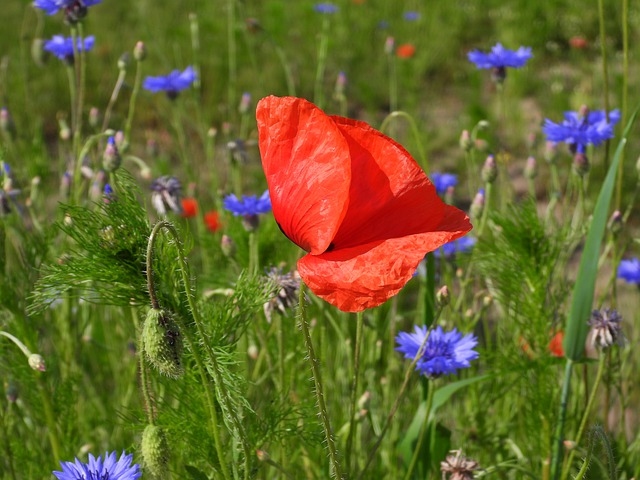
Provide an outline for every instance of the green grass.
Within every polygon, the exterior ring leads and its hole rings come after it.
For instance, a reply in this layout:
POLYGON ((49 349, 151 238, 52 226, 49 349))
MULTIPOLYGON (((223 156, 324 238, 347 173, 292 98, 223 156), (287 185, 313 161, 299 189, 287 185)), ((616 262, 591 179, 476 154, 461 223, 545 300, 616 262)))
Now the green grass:
MULTIPOLYGON (((549 479, 558 423, 564 420, 564 441, 574 441, 584 415, 588 420, 572 455, 560 449, 556 478, 572 478, 588 463, 584 479, 640 477, 640 426, 634 407, 640 399, 637 381, 640 297, 638 287, 615 278, 619 259, 639 256, 637 124, 631 127, 623 155, 619 200, 614 190, 612 204, 624 214, 622 225, 605 228, 603 241, 587 240, 589 229, 602 225, 609 212, 596 213, 596 202, 623 131, 620 124, 610 144, 587 149, 592 169, 583 178, 573 174, 571 153, 561 144, 555 163, 546 162, 541 123, 584 105, 602 110, 605 91, 598 10, 576 1, 514 2, 459 0, 444 2, 339 1, 340 12, 326 17, 314 11, 311 0, 128 2, 109 0, 90 8, 82 30, 97 37, 95 48, 87 54, 83 120, 75 139, 60 139, 60 120, 73 128, 68 78, 64 63, 53 57, 39 65, 33 57, 33 41, 70 32, 61 14, 47 18, 25 1, 5 2, 0 40, 0 99, 16 126, 0 134, 0 160, 11 167, 11 179, 2 173, 3 190, 20 189, 0 219, 0 328, 46 359, 46 372, 32 370, 18 347, 5 335, 0 343, 0 479, 50 478, 61 462, 126 449, 150 479, 155 466, 161 478, 329 478, 334 471, 323 429, 298 307, 290 307, 267 322, 262 306, 281 290, 265 277, 274 265, 290 272, 303 252, 283 235, 271 214, 261 215, 257 230, 250 232, 221 205, 226 194, 261 194, 266 187, 258 150, 254 106, 261 97, 290 93, 312 100, 322 98, 324 111, 367 121, 399 141, 429 170, 458 173, 460 182, 446 200, 467 211, 478 188, 485 187, 488 199, 481 216, 471 217, 477 242, 472 251, 436 261, 433 277, 416 276, 395 298, 363 314, 359 373, 354 362, 358 318, 336 309, 308 291, 305 306, 340 469, 345 478, 441 478, 439 465, 448 451, 460 449, 482 466, 475 478, 549 479), (143 75, 162 75, 198 62, 201 86, 183 91, 175 101, 143 90, 133 97, 137 62, 132 59, 106 127, 122 131, 135 103, 130 145, 122 148, 122 167, 109 177, 115 197, 105 204, 97 177, 82 177, 77 160, 82 150, 93 175, 101 169, 105 140, 101 125, 88 125, 90 107, 104 114, 118 76, 118 59, 143 40, 148 54, 139 66, 143 75), (423 324, 426 316, 440 325, 478 336, 480 357, 455 377, 421 378, 394 348, 397 333, 423 324), (564 379, 566 359, 551 356, 548 343, 557 331, 568 329, 572 360, 580 360, 584 326, 568 313, 615 306, 622 314, 627 345, 600 352, 587 348, 587 357, 564 379), (472 48, 486 50, 499 41, 509 48, 531 46, 535 55, 525 68, 509 70, 502 92, 465 57, 472 48), (151 206, 150 183, 162 174, 180 178, 185 195, 196 199, 200 209, 192 219, 170 213, 157 232, 151 233, 160 217, 151 206), (476 134, 487 146, 465 152, 458 144, 462 130, 472 131, 481 120, 489 123, 476 134), (383 52, 387 37, 416 46, 414 57, 405 60, 383 52), (430 282, 449 287, 451 301, 432 312, 430 282), (164 441, 152 455, 141 437, 149 424, 160 428, 164 441), (483 163, 490 152, 496 155, 499 178, 490 184, 480 177, 483 163), (577 276, 584 251, 597 266, 592 287, 577 276), (152 305, 172 318, 157 329, 143 328, 152 305), (326 22, 326 61, 316 89, 322 25, 326 22), (222 227, 213 233, 203 223, 204 212, 219 212, 222 227), (525 179, 525 161, 530 154, 537 159, 538 177, 525 179), (334 93, 338 72, 346 73, 345 103, 334 93), (575 282, 592 305, 572 305, 575 282), (227 143, 244 141, 244 159, 234 158, 227 143), (65 171, 81 182, 68 193, 62 185, 65 171), (242 92, 252 94, 249 112, 238 111, 242 92), (586 49, 572 48, 569 40, 578 35, 588 40, 586 49), (171 378, 161 374, 162 362, 178 365, 171 378), (564 380, 571 388, 564 411, 560 409, 564 380), (606 367, 601 382, 595 383, 599 354, 606 367), (404 21, 404 11, 420 11, 417 22, 404 21), (191 30, 197 22, 200 49, 194 49, 191 30), (235 244, 232 255, 222 247, 223 234, 235 244), (593 391, 596 401, 589 412, 585 405, 593 391), (351 397, 360 401, 353 421, 351 397), (388 117, 394 103, 403 114, 388 117), (410 467, 421 434, 420 454, 410 467), (164 347, 152 354, 154 340, 164 347), (352 392, 354 373, 360 386, 352 392), (260 28, 247 28, 253 18, 260 28)), ((640 99, 637 81, 640 31, 637 6, 629 5, 629 71, 623 70, 623 0, 603 6, 610 105, 629 117, 640 99), (628 104, 622 105, 626 75, 628 104)))

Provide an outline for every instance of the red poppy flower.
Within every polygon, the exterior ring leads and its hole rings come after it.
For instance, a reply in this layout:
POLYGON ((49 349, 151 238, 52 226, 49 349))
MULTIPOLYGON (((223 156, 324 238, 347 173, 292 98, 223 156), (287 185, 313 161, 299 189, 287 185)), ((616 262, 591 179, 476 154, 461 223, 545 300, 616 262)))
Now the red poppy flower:
POLYGON ((413 57, 416 51, 416 47, 412 44, 407 43, 399 46, 396 51, 396 55, 400 58, 407 59, 413 57))
POLYGON ((588 46, 588 41, 585 37, 579 36, 574 36, 569 39, 569 44, 571 48, 579 50, 586 49, 588 46))
POLYGON ((270 192, 274 217, 287 237, 309 253, 298 261, 298 271, 303 280, 315 294, 344 311, 358 311, 379 305, 398 292, 412 276, 425 254, 467 233, 471 228, 468 217, 461 211, 444 203, 423 171, 403 147, 365 123, 345 118, 327 115, 310 102, 300 98, 270 96, 259 101, 256 112, 262 162, 270 192))
POLYGON ((186 197, 181 199, 182 211, 181 215, 186 218, 194 217, 197 213, 198 208, 198 204, 195 199, 190 197, 186 197))
POLYGON ((564 337, 564 333, 561 329, 560 331, 556 332, 549 343, 548 348, 552 356, 558 357, 560 358, 564 357, 563 342, 564 337))
POLYGON ((218 212, 214 210, 205 213, 203 218, 205 223, 207 227, 211 232, 215 232, 220 229, 221 225, 218 212))

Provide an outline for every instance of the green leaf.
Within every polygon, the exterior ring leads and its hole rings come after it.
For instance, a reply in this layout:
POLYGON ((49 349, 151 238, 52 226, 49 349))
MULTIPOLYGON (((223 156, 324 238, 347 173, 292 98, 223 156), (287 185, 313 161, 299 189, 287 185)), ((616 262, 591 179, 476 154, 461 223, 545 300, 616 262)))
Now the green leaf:
MULTIPOLYGON (((429 421, 432 422, 439 408, 443 406, 458 390, 475 383, 486 380, 492 375, 483 375, 465 379, 450 383, 436 390, 433 398, 429 421)), ((418 438, 424 419, 426 407, 426 401, 423 401, 419 406, 409 427, 404 437, 398 446, 398 451, 403 458, 409 463, 412 455, 414 446, 418 438)), ((428 430, 425 434, 430 434, 428 430)))
POLYGON ((575 361, 580 360, 583 355, 585 342, 588 334, 588 321, 593 305, 595 285, 598 269, 598 261, 609 213, 610 203, 614 188, 616 175, 629 132, 639 110, 635 110, 626 127, 622 138, 619 143, 598 197, 579 267, 577 279, 573 293, 571 307, 566 327, 563 345, 566 358, 575 361))

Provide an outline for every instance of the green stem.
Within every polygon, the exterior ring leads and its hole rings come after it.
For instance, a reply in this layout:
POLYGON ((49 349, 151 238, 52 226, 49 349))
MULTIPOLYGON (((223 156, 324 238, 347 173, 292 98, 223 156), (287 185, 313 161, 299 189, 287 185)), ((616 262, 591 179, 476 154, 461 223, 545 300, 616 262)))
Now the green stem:
POLYGON ((421 141, 421 137, 416 123, 412 116, 403 111, 393 111, 384 119, 379 129, 383 133, 393 119, 400 117, 405 119, 409 124, 417 146, 419 158, 419 163, 425 173, 429 173, 429 168, 427 156, 421 141))
MULTIPOLYGON (((138 355, 140 374, 140 382, 143 399, 148 422, 150 425, 154 425, 156 415, 155 412, 155 408, 148 383, 147 371, 143 353, 141 348, 138 348, 138 355)), ((137 314, 132 310, 131 315, 137 337, 139 336, 141 331, 137 314)), ((141 346, 142 342, 139 340, 137 345, 141 346)))
POLYGON ((487 222, 488 217, 491 206, 493 187, 493 183, 489 182, 485 182, 485 202, 480 223, 478 230, 477 237, 479 238, 481 237, 487 222))
POLYGON ((236 98, 237 66, 237 54, 235 30, 236 26, 235 19, 235 0, 227 0, 227 29, 228 51, 228 95, 227 104, 231 106, 237 105, 236 98))
POLYGON ((142 80, 142 75, 141 60, 136 60, 136 70, 133 88, 129 102, 129 106, 127 118, 124 131, 124 141, 126 146, 130 145, 131 137, 131 130, 134 116, 137 97, 139 93, 142 80))
POLYGON ((360 366, 360 360, 363 338, 364 314, 362 311, 357 313, 356 322, 356 336, 354 349, 353 370, 353 375, 351 389, 351 398, 350 421, 349 431, 347 439, 345 459, 346 468, 350 471, 351 465, 351 457, 354 433, 356 426, 356 413, 358 394, 358 389, 360 366))
POLYGON ((561 470, 561 465, 563 456, 564 436, 564 429, 570 391, 570 387, 573 362, 571 359, 567 359, 562 389, 560 406, 554 441, 553 445, 551 469, 551 480, 557 480, 560 478, 561 470))
POLYGON ((315 353, 312 341, 306 313, 305 288, 302 282, 299 289, 298 310, 298 318, 304 338, 305 345, 307 350, 307 356, 311 367, 320 419, 325 435, 326 443, 334 476, 338 479, 344 478, 339 462, 335 441, 332 431, 324 397, 323 383, 319 366, 319 360, 315 353))
MULTIPOLYGON (((623 54, 622 77, 622 124, 626 126, 628 111, 628 89, 629 67, 629 0, 622 0, 622 30, 623 54)), ((618 166, 616 187, 615 208, 617 210, 621 209, 623 176, 624 170, 624 161, 621 161, 618 166)))
POLYGON ((126 75, 126 69, 119 69, 118 77, 110 98, 109 102, 105 111, 102 127, 102 131, 106 130, 108 126, 111 115, 112 110, 118 97, 125 79, 126 75))
POLYGON ((398 110, 398 88, 397 63, 396 56, 392 53, 388 54, 389 70, 389 99, 390 111, 394 112, 398 110))
MULTIPOLYGON (((599 23, 600 45, 602 61, 603 85, 603 101, 606 120, 609 123, 609 92, 608 69, 608 62, 606 44, 607 39, 606 37, 604 8, 604 0, 598 0, 598 13, 599 23)), ((605 148, 604 167, 605 171, 608 171, 609 167, 608 148, 609 150, 609 140, 607 140, 605 148)), ((625 162, 620 162, 621 166, 625 162)))
MULTIPOLYGON (((174 226, 168 222, 163 220, 157 223, 151 232, 147 247, 147 258, 146 262, 147 282, 152 308, 159 309, 159 305, 153 281, 153 258, 155 241, 163 229, 170 233, 175 242, 181 266, 181 272, 185 290, 193 318, 201 335, 199 318, 191 299, 192 296, 187 267, 180 239, 174 226)), ((193 339, 188 328, 181 322, 181 330, 186 342, 194 357, 205 392, 207 404, 209 410, 212 432, 222 474, 226 480, 230 480, 231 476, 225 461, 225 447, 222 442, 218 426, 218 416, 214 399, 215 394, 212 390, 211 382, 207 375, 207 370, 196 343, 193 339)), ((218 384, 218 378, 214 379, 218 384)), ((203 339, 207 337, 200 335, 203 339)))
POLYGON ((434 380, 433 381, 428 382, 428 389, 425 414, 418 438, 416 446, 414 450, 409 468, 403 480, 408 480, 411 478, 419 457, 423 442, 426 435, 429 422, 430 411, 432 406, 435 388, 434 380))
POLYGON ((41 376, 38 376, 38 382, 41 395, 42 405, 44 409, 47 427, 47 433, 52 449, 54 459, 56 463, 60 461, 63 458, 61 452, 60 444, 58 440, 58 431, 53 408, 51 401, 51 394, 47 389, 45 384, 41 376))
POLYGON ((330 23, 329 16, 324 14, 323 19, 322 30, 320 36, 318 54, 318 62, 316 72, 314 88, 314 102, 319 108, 323 108, 324 99, 323 88, 323 82, 327 56, 328 52, 329 33, 330 23))
POLYGON ((586 426, 587 422, 590 417, 590 413, 594 403, 598 387, 603 375, 605 365, 606 355, 602 352, 601 352, 595 381, 590 394, 587 404, 583 413, 582 419, 576 436, 574 440, 576 447, 572 449, 569 455, 568 461, 563 472, 562 479, 564 480, 568 478, 569 472, 576 453, 576 450, 579 445, 586 426))
POLYGON ((424 325, 430 328, 435 320, 435 310, 436 306, 435 301, 435 256, 433 252, 429 252, 426 257, 426 275, 425 280, 424 303, 424 325))

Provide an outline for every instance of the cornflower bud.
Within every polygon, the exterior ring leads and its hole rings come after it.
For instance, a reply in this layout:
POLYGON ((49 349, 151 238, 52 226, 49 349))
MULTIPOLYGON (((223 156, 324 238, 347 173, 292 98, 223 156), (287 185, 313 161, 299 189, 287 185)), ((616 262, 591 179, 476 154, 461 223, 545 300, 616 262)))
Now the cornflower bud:
POLYGON ((463 151, 468 152, 472 150, 473 148, 473 142, 471 138, 470 134, 468 130, 463 130, 460 136, 459 143, 459 145, 463 151))
POLYGON ((496 180, 498 173, 495 157, 493 155, 489 155, 486 159, 481 172, 482 180, 486 183, 492 183, 496 180))
POLYGON ((573 169, 574 173, 581 177, 587 174, 590 168, 590 164, 588 158, 584 152, 577 151, 574 155, 573 162, 573 169))
POLYGON ((535 158, 532 156, 527 157, 526 165, 524 170, 524 174, 527 179, 532 180, 537 177, 537 166, 535 158))
POLYGON ((89 112, 88 120, 91 127, 95 129, 99 127, 100 125, 100 112, 98 108, 94 107, 92 107, 89 112))
POLYGON ((480 189, 476 194, 472 202, 470 209, 470 217, 475 220, 476 219, 480 219, 482 215, 484 209, 485 199, 484 189, 480 189))
POLYGON ((623 226, 623 215, 619 210, 615 210, 612 215, 608 223, 608 227, 612 234, 616 235, 622 230, 623 226))
POLYGON ((556 142, 548 141, 545 144, 545 146, 544 157, 548 164, 554 164, 557 158, 557 146, 556 142))
POLYGON ((392 56, 394 52, 395 46, 395 41, 393 37, 390 36, 386 38, 385 42, 384 51, 386 55, 392 56))
POLYGON ((139 62, 142 62, 146 57, 147 52, 146 51, 146 47, 143 41, 138 41, 134 47, 133 52, 134 59, 139 62))
POLYGON ((251 94, 245 91, 242 95, 239 107, 238 109, 240 114, 244 114, 248 113, 251 103, 251 94))
POLYGON ((436 302, 439 307, 442 308, 448 305, 450 301, 450 296, 448 288, 445 284, 437 291, 436 296, 436 302))
POLYGON ((128 52, 124 52, 119 58, 117 64, 119 70, 122 71, 126 71, 128 67, 131 63, 131 56, 128 52))
POLYGON ((4 134, 8 136, 13 139, 15 136, 16 130, 15 125, 12 118, 10 113, 6 107, 2 107, 0 110, 0 131, 4 134))
POLYGON ((28 363, 31 368, 35 370, 43 372, 46 371, 46 367, 44 359, 41 355, 37 354, 31 354, 28 358, 28 363))
POLYGON ((224 255, 229 258, 234 258, 237 248, 235 243, 232 238, 227 235, 222 235, 221 242, 221 249, 224 255))
POLYGON ((105 150, 103 154, 102 163, 103 167, 106 172, 113 172, 117 170, 120 166, 122 162, 122 159, 118 150, 115 139, 114 137, 109 137, 105 150))

